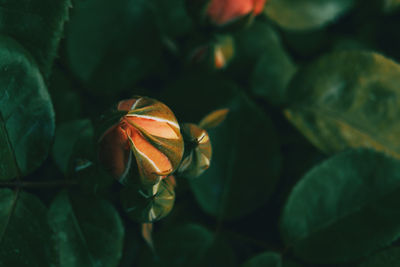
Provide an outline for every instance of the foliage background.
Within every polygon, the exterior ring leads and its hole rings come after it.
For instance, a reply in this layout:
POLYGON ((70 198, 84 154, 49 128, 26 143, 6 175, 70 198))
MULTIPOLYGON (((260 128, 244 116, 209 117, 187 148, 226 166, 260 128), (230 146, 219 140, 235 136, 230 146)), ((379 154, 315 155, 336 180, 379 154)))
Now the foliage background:
POLYGON ((396 61, 400 60, 400 2, 395 0, 268 0, 263 13, 255 18, 246 17, 224 27, 209 24, 193 1, 173 0, 75 0, 10 1, 1 0, 0 9, 0 266, 319 266, 396 266, 400 264, 399 238, 400 232, 399 192, 400 184, 400 142, 400 67, 396 61), (216 108, 230 108, 230 113, 222 125, 209 131, 214 151, 211 168, 195 181, 178 177, 175 206, 170 215, 153 225, 154 251, 141 237, 141 225, 131 220, 120 205, 120 185, 109 179, 95 163, 94 124, 106 110, 119 101, 134 95, 146 95, 160 100, 171 108, 180 122, 196 122, 216 108), (222 68, 216 68, 214 58, 216 49, 221 49, 228 63, 222 68), (73 171, 75 166, 91 166, 82 172, 73 171), (199 48, 205 52, 198 57, 199 48))

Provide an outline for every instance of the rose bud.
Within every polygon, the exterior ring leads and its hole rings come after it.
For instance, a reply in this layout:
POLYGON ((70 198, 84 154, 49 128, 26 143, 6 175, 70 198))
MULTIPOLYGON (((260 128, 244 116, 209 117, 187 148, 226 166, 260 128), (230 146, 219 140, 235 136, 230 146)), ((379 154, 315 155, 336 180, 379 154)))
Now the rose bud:
POLYGON ((233 59, 234 55, 234 42, 232 37, 228 35, 219 35, 214 37, 215 40, 208 43, 195 48, 193 52, 189 55, 188 59, 190 64, 204 66, 211 69, 222 69, 228 66, 229 62, 233 59))
POLYGON ((182 158, 184 146, 182 137, 178 123, 172 111, 164 104, 156 100, 145 97, 139 97, 121 101, 117 104, 117 120, 99 137, 99 161, 112 176, 122 183, 126 185, 130 183, 139 184, 145 188, 150 189, 176 170, 182 158), (140 177, 140 183, 135 180, 134 175, 138 173, 140 177))
POLYGON ((170 213, 173 207, 175 199, 175 195, 173 183, 169 181, 173 176, 169 176, 153 187, 152 192, 146 192, 134 186, 127 186, 121 190, 121 201, 123 208, 129 217, 136 222, 145 223, 151 223, 160 220, 170 213))
POLYGON ((189 123, 185 123, 182 127, 183 135, 185 143, 185 153, 182 161, 178 170, 178 174, 185 177, 190 178, 194 178, 200 176, 205 170, 209 168, 212 153, 212 149, 209 137, 207 131, 194 124, 189 123))
POLYGON ((210 19, 214 24, 221 25, 231 22, 235 20, 243 17, 247 15, 254 16, 260 14, 263 10, 266 0, 211 0, 207 8, 207 14, 210 19))

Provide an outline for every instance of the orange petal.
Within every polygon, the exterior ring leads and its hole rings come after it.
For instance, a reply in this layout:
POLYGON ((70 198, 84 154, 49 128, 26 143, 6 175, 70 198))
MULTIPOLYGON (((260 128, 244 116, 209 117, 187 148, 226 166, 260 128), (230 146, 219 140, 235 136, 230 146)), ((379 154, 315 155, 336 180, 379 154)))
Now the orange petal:
POLYGON ((225 1, 217 0, 212 0, 208 7, 207 13, 216 24, 223 24, 249 13, 253 10, 253 0, 223 0, 225 1))
POLYGON ((253 0, 254 2, 254 15, 258 15, 259 14, 263 11, 266 1, 267 0, 253 0))
POLYGON ((157 173, 165 173, 172 170, 172 165, 168 158, 145 139, 137 130, 133 130, 128 132, 130 132, 130 136, 135 147, 138 152, 154 167, 157 173))
POLYGON ((172 127, 166 122, 157 120, 155 119, 150 119, 139 117, 133 116, 135 115, 129 115, 131 116, 126 116, 126 119, 130 122, 139 127, 143 129, 148 133, 154 136, 160 137, 168 139, 178 139, 179 137, 172 127))
POLYGON ((129 165, 130 154, 131 152, 127 146, 128 141, 126 133, 123 129, 118 126, 115 126, 106 133, 100 140, 99 153, 99 159, 106 169, 108 169, 115 178, 119 179, 123 176, 130 164, 129 165))
POLYGON ((133 108, 135 103, 136 103, 138 99, 132 98, 134 99, 129 99, 120 101, 117 106, 117 109, 120 111, 129 111, 133 108))

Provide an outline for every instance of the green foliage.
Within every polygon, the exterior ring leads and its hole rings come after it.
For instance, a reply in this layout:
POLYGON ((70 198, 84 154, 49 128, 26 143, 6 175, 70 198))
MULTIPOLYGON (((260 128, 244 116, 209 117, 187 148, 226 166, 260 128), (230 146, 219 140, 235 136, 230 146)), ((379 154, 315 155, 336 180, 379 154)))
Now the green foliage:
POLYGON ((282 27, 289 30, 308 30, 320 27, 332 21, 352 7, 356 0, 281 0, 269 0, 264 12, 275 22, 282 27))
POLYGON ((369 257, 364 261, 360 264, 360 267, 372 267, 376 266, 389 267, 394 267, 399 265, 400 263, 400 248, 398 247, 394 247, 377 253, 369 257))
POLYGON ((400 111, 398 107, 400 103, 400 90, 398 86, 400 82, 400 65, 376 53, 355 51, 344 51, 331 53, 321 58, 297 74, 288 90, 288 94, 292 100, 288 108, 285 112, 289 120, 315 145, 326 153, 334 153, 350 147, 369 147, 388 153, 399 159, 400 144, 397 137, 400 133, 400 111))
MULTIPOLYGON (((248 10, 251 4, 262 4, 264 0, 120 0, 0 0, 0 267, 41 266, 85 267, 178 266, 253 266, 308 267, 399 266, 400 225, 399 200, 400 176, 400 41, 398 32, 400 21, 399 0, 267 0, 257 16, 248 10), (123 119, 134 102, 124 101, 123 112, 116 110, 119 102, 136 96, 145 96, 161 101, 173 112, 180 126, 168 131, 172 124, 163 120, 165 111, 157 111, 155 116, 134 120, 134 127, 127 127, 123 119), (219 15, 234 18, 224 25, 213 24, 209 8, 210 1, 221 1, 219 15), (107 138, 107 149, 99 149, 100 137, 116 123, 121 127, 107 138), (114 179, 130 174, 132 183, 125 185, 114 179), (185 138, 178 146, 174 142, 179 130, 185 138), (180 152, 172 159, 164 154, 178 148, 180 152), (139 184, 150 176, 154 176, 151 185, 139 184), (148 137, 154 135, 158 141, 147 145, 148 137), (138 176, 138 156, 142 167, 142 177, 138 176), (133 144, 137 145, 134 154, 128 154, 133 144)), ((136 107, 135 115, 148 114, 140 107, 136 107)))
POLYGON ((400 236, 400 214, 397 210, 398 195, 397 191, 400 185, 400 162, 380 153, 363 149, 359 150, 351 150, 337 155, 317 166, 307 173, 303 178, 293 189, 284 208, 282 217, 281 228, 283 238, 288 246, 292 246, 295 254, 309 261, 326 263, 347 261, 359 258, 382 246, 388 245, 400 236), (376 232, 376 225, 380 224, 380 230, 376 232))
POLYGON ((154 266, 178 267, 191 266, 197 267, 204 266, 235 266, 235 257, 230 247, 225 242, 214 235, 208 230, 202 226, 197 224, 186 224, 175 227, 172 231, 160 233, 162 234, 155 238, 155 246, 156 252, 159 252, 160 260, 153 262, 154 266))
POLYGON ((0 28, 0 34, 12 37, 25 47, 34 57, 43 75, 47 78, 50 73, 53 61, 57 55, 58 45, 60 40, 63 36, 64 23, 68 20, 69 13, 69 9, 72 5, 70 0, 43 0, 39 1, 21 0, 4 0, 0 2, 0 15, 1 19, 0 28))
POLYGON ((74 148, 79 139, 82 138, 82 133, 89 128, 91 128, 91 122, 88 120, 82 119, 84 120, 76 120, 60 124, 56 132, 54 144, 52 153, 55 161, 58 166, 65 175, 67 175, 69 171, 70 165, 70 161, 71 157, 74 152, 74 148))
POLYGON ((0 189, 0 266, 53 266, 57 263, 54 244, 51 238, 51 231, 46 219, 46 208, 42 202, 35 196, 31 194, 23 192, 19 190, 15 191, 8 189, 0 189))
POLYGON ((0 154, 0 180, 6 180, 14 178, 20 175, 25 175, 31 172, 42 164, 48 153, 54 133, 54 113, 51 101, 46 88, 44 81, 40 72, 28 53, 19 45, 11 39, 6 37, 0 37, 0 143, 1 147, 0 154))
POLYGON ((300 265, 295 263, 291 261, 285 260, 283 258, 280 254, 273 252, 266 252, 259 254, 250 259, 243 264, 242 267, 256 267, 260 266, 269 267, 299 267, 300 265))
POLYGON ((248 214, 260 207, 267 201, 273 191, 278 179, 281 166, 281 158, 275 130, 270 119, 266 116, 246 98, 237 96, 228 107, 230 110, 225 121, 215 128, 208 131, 213 147, 213 153, 211 167, 202 175, 190 183, 196 198, 204 211, 213 215, 228 219, 238 218, 248 214))
POLYGON ((160 55, 161 43, 154 20, 152 3, 145 0, 122 0, 117 4, 107 0, 90 0, 88 1, 76 1, 66 33, 67 37, 66 42, 68 61, 74 74, 86 84, 90 85, 93 93, 109 95, 113 91, 128 89, 131 84, 146 76, 152 70, 156 68, 160 55))
POLYGON ((59 266, 63 266, 67 267, 72 266, 117 266, 122 255, 122 251, 124 236, 124 230, 123 225, 118 213, 113 206, 103 200, 81 195, 70 195, 65 192, 61 192, 53 201, 47 215, 48 221, 54 233, 54 239, 56 243, 59 266))

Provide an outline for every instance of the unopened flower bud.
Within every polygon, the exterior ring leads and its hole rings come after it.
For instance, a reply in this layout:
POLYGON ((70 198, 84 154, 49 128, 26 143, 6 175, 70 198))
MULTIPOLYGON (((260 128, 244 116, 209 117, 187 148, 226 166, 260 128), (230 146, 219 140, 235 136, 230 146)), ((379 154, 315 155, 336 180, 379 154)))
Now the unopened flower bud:
POLYGON ((267 0, 211 0, 207 8, 207 14, 212 22, 218 25, 222 25, 230 22, 234 20, 242 17, 248 15, 254 16, 260 14, 262 11, 267 0))
POLYGON ((149 223, 157 221, 169 214, 173 207, 175 199, 175 194, 173 184, 169 180, 171 176, 158 183, 149 191, 144 191, 135 187, 128 186, 123 189, 121 193, 121 199, 122 205, 126 213, 132 220, 143 223, 149 223))
POLYGON ((209 137, 207 131, 194 124, 188 123, 182 125, 183 136, 185 141, 185 153, 182 161, 180 166, 178 170, 179 175, 190 178, 194 178, 200 176, 205 170, 209 168, 212 153, 212 149, 209 137))
POLYGON ((183 140, 178 123, 172 111, 164 104, 156 100, 145 97, 139 97, 121 101, 117 104, 117 110, 116 114, 121 117, 116 122, 103 133, 99 139, 99 159, 101 163, 111 175, 123 184, 128 184, 132 178, 132 174, 139 173, 141 184, 146 188, 154 186, 177 169, 182 157, 184 147, 183 140))

